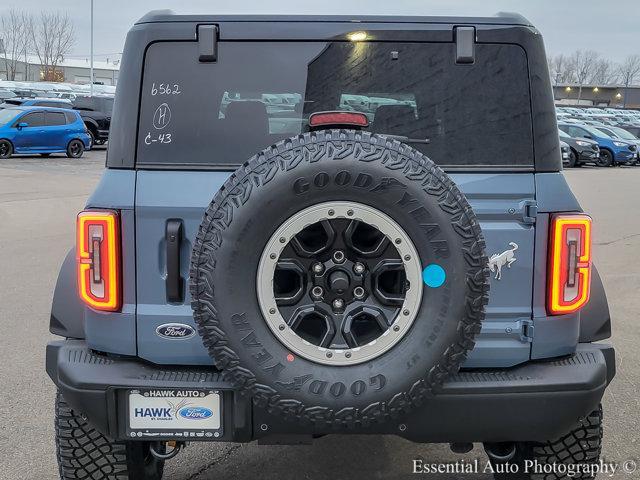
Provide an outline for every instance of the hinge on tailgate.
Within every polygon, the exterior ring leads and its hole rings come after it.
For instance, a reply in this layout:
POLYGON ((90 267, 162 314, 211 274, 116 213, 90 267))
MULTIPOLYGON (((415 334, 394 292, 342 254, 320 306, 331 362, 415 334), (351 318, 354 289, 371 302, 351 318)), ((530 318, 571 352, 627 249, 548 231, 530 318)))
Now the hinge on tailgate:
POLYGON ((522 319, 518 321, 520 327, 521 333, 520 338, 522 342, 527 343, 532 343, 534 336, 534 324, 533 320, 527 319, 522 319))
POLYGON ((537 201, 533 200, 526 200, 521 203, 522 207, 523 217, 523 222, 526 224, 535 224, 538 211, 537 201))
POLYGON ((218 45, 219 29, 217 25, 198 25, 197 32, 199 62, 208 63, 216 62, 218 54, 218 45))
POLYGON ((476 32, 475 27, 469 26, 458 26, 454 28, 454 35, 456 46, 456 64, 473 64, 475 61, 475 52, 476 32))

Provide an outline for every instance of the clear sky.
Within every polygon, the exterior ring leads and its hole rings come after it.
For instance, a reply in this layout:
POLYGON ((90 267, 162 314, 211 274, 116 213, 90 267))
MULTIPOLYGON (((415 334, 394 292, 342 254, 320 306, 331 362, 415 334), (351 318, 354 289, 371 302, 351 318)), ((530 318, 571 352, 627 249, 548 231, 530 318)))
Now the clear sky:
MULTIPOLYGON (((499 11, 520 12, 535 24, 543 33, 549 54, 569 53, 579 48, 596 50, 605 57, 617 61, 630 54, 640 54, 640 0, 451 0, 447 1, 421 0, 323 0, 316 1, 282 0, 95 0, 95 53, 101 54, 100 59, 122 51, 125 34, 132 24, 151 9, 169 8, 181 13, 247 13, 262 14, 275 13, 306 14, 347 14, 448 15, 492 15, 499 11)), ((77 41, 72 55, 77 56, 89 56, 89 22, 90 0, 1 0, 0 12, 10 8, 19 8, 38 13, 42 9, 68 11, 76 23, 77 41)))

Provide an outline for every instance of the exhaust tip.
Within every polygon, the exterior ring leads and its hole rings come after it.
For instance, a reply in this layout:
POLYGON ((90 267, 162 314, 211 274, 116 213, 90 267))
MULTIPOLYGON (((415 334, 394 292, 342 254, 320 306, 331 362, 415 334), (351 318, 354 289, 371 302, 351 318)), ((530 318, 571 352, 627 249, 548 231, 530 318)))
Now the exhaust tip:
POLYGON ((491 460, 496 463, 507 463, 515 457, 516 451, 516 444, 512 442, 502 442, 500 443, 485 443, 484 448, 486 453, 491 460))

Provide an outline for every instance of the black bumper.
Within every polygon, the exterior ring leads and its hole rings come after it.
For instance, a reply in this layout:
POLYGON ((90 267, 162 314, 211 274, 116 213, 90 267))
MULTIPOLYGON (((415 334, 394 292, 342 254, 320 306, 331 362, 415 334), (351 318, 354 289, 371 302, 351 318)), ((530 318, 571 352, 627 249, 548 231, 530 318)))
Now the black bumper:
POLYGON ((100 140, 104 140, 107 141, 109 136, 109 129, 99 129, 97 130, 96 139, 100 140))
POLYGON ((578 156, 580 161, 594 161, 599 158, 600 154, 600 150, 596 151, 592 149, 586 149, 580 151, 578 156))
POLYGON ((467 442, 542 441, 555 438, 569 430, 580 418, 594 410, 602 399, 605 389, 615 376, 615 353, 610 345, 580 344, 574 356, 543 362, 531 362, 511 369, 462 371, 447 382, 440 393, 408 415, 389 422, 345 432, 293 424, 253 407, 247 399, 237 394, 218 372, 211 369, 155 366, 132 359, 118 359, 92 353, 82 340, 53 341, 47 345, 46 367, 47 372, 71 406, 85 414, 98 430, 116 439, 126 439, 126 393, 128 389, 157 388, 214 389, 223 393, 223 436, 210 440, 244 442, 256 439, 270 440, 336 433, 395 434, 418 442, 467 442))

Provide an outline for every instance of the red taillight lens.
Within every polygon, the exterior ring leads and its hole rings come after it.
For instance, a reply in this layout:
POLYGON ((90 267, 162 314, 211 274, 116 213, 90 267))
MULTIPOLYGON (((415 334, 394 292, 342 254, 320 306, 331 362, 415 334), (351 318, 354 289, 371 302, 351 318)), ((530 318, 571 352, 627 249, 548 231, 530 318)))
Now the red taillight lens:
POLYGON ((589 216, 580 214, 563 214, 552 216, 549 255, 547 309, 549 314, 554 315, 571 313, 577 311, 588 302, 590 293, 591 273, 591 229, 592 221, 589 216))
POLYGON ((333 112, 318 112, 310 115, 309 122, 310 127, 326 126, 333 125, 347 125, 352 126, 367 127, 369 124, 368 118, 365 114, 357 112, 347 112, 335 111, 333 112))
POLYGON ((117 213, 113 211, 94 211, 90 210, 81 212, 77 219, 77 268, 79 295, 85 303, 94 309, 108 311, 117 311, 121 308, 120 277, 120 253, 119 218, 117 213))

